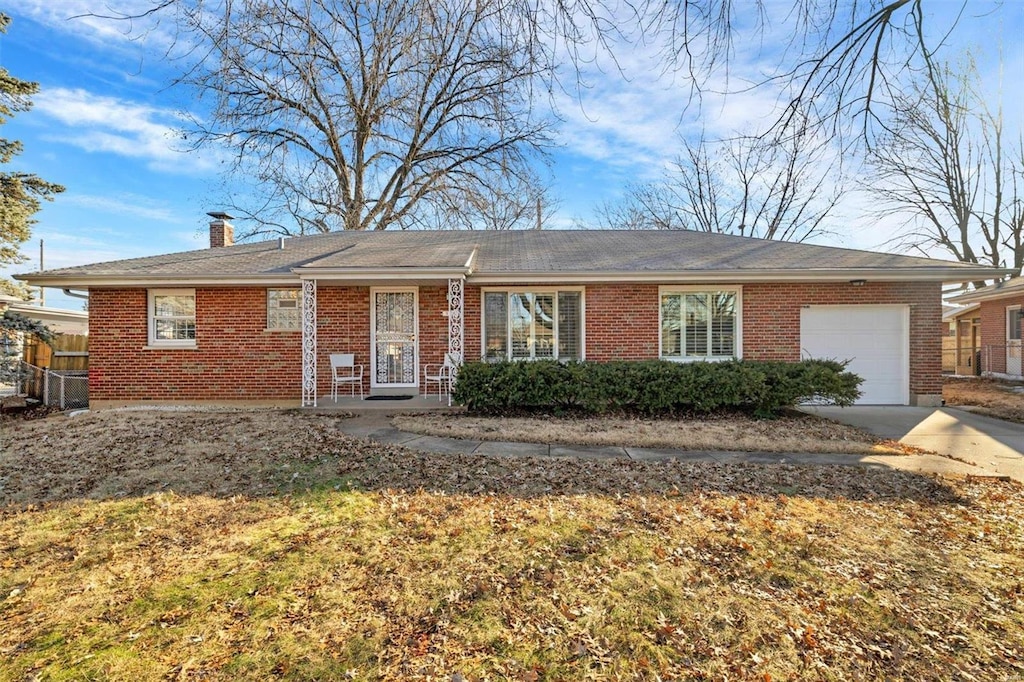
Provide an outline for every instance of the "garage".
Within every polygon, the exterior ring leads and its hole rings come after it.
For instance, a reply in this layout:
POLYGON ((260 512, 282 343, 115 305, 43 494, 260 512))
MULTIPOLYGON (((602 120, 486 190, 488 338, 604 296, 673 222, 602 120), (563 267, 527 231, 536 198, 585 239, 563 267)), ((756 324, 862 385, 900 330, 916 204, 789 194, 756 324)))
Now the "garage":
POLYGON ((891 404, 906 405, 909 401, 909 307, 904 305, 824 305, 803 307, 801 311, 801 348, 803 358, 850 360, 848 369, 864 379, 858 404, 891 404))

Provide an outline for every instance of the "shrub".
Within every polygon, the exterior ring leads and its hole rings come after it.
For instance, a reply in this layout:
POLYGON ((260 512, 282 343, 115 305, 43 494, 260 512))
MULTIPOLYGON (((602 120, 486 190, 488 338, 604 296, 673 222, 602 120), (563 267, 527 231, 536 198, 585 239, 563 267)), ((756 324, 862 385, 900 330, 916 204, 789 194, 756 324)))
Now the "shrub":
POLYGON ((852 404, 860 394, 861 378, 845 370, 846 363, 829 360, 807 360, 798 362, 744 361, 675 363, 665 360, 598 363, 544 361, 526 362, 470 362, 460 369, 453 398, 474 413, 534 412, 553 413, 576 411, 595 413, 622 411, 648 415, 661 415, 684 412, 705 413, 726 410, 746 410, 760 416, 771 416, 781 409, 809 401, 846 406, 852 404))

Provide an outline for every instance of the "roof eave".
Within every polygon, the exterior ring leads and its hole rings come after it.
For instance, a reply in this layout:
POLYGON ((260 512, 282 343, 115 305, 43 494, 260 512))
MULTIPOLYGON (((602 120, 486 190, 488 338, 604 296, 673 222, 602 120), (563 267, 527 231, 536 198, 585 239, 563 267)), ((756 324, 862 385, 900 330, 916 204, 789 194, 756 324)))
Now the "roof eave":
POLYGON ((44 272, 13 276, 33 286, 68 288, 178 286, 186 287, 203 286, 254 286, 284 284, 298 285, 298 279, 292 273, 253 275, 210 275, 198 276, 178 274, 172 275, 82 275, 78 274, 58 275, 48 275, 44 272))
POLYGON ((649 282, 754 282, 775 281, 798 282, 848 282, 852 280, 883 281, 920 281, 957 283, 992 278, 1001 275, 1004 271, 986 267, 976 268, 951 267, 922 269, 916 268, 801 269, 719 270, 639 271, 544 271, 507 273, 475 272, 469 280, 475 284, 497 284, 513 281, 536 283, 553 283, 591 281, 614 282, 618 281, 649 282))
POLYGON ((1018 286, 1007 289, 1005 288, 987 291, 975 291, 962 294, 948 299, 949 302, 962 304, 975 303, 980 303, 984 301, 996 300, 1004 298, 1024 296, 1024 286, 1018 286))
MULTIPOLYGON (((474 284, 497 284, 514 282, 535 283, 559 283, 595 281, 610 282, 750 282, 776 281, 797 282, 840 282, 853 280, 882 281, 926 281, 954 283, 988 279, 1011 273, 1007 270, 985 267, 911 268, 791 269, 740 270, 736 269, 623 271, 619 270, 482 272, 462 267, 429 268, 412 267, 402 268, 293 268, 290 273, 239 275, 207 275, 199 276, 183 274, 103 275, 28 273, 14 277, 34 286, 69 288, 179 286, 257 286, 295 284, 304 279, 367 281, 443 279, 466 278, 474 284)), ((974 294, 967 294, 950 300, 956 302, 968 302, 974 294)), ((1012 295, 1017 292, 1012 291, 1001 295, 1012 295)))

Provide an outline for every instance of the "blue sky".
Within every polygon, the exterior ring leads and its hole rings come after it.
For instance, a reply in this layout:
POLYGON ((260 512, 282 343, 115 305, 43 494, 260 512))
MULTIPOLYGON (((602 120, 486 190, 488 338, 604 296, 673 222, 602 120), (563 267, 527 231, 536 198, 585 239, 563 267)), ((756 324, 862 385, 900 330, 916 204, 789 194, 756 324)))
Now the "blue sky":
MULTIPOLYGON (((68 188, 38 214, 32 240, 22 249, 31 259, 0 274, 38 270, 39 239, 45 240, 45 267, 51 268, 206 247, 206 212, 220 208, 218 201, 233 188, 219 176, 216 153, 185 153, 177 130, 191 102, 190 93, 169 87, 173 72, 161 58, 169 37, 165 25, 131 41, 120 26, 96 19, 69 18, 92 11, 102 14, 111 3, 127 10, 144 0, 23 0, 9 9, 14 24, 0 40, 0 64, 17 77, 41 83, 33 110, 16 116, 3 127, 3 136, 23 141, 25 150, 11 167, 32 172, 68 188)), ((598 202, 619 197, 626 182, 655 177, 678 152, 678 137, 703 129, 713 137, 755 127, 773 110, 775 94, 765 90, 727 98, 708 96, 701 111, 682 112, 687 90, 682 82, 660 76, 654 55, 629 50, 619 55, 629 80, 623 79, 606 59, 583 75, 591 86, 580 98, 564 95, 557 102, 563 119, 551 170, 554 193, 561 204, 551 226, 568 227, 575 218, 587 222, 598 202)), ((1024 96, 1024 0, 1008 0, 1001 8, 985 2, 985 14, 966 18, 957 29, 946 54, 951 57, 966 46, 981 50, 981 66, 996 84, 995 43, 1003 44, 1008 89, 1004 97, 1012 127, 1020 131, 1024 96)), ((834 234, 818 242, 857 248, 879 248, 892 234, 897 225, 867 218, 867 199, 853 193, 845 198, 834 234)), ((763 58, 753 46, 740 44, 733 65, 733 82, 764 67, 763 58)), ((934 25, 948 25, 949 13, 960 8, 960 1, 932 0, 926 6, 937 14, 934 25)), ((79 309, 80 302, 48 289, 46 305, 79 309)))

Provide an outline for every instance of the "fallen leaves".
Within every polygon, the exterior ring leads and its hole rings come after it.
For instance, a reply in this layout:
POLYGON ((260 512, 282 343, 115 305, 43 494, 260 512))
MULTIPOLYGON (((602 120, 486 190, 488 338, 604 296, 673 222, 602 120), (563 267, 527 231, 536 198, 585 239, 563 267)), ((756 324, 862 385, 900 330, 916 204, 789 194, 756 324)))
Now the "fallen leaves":
POLYGON ((355 440, 340 433, 333 418, 292 413, 116 413, 21 424, 6 433, 0 469, 0 665, 13 678, 63 674, 112 679, 246 679, 525 680, 653 679, 1006 679, 1024 671, 1024 487, 999 481, 944 481, 897 471, 812 467, 478 457, 427 454, 355 440))

